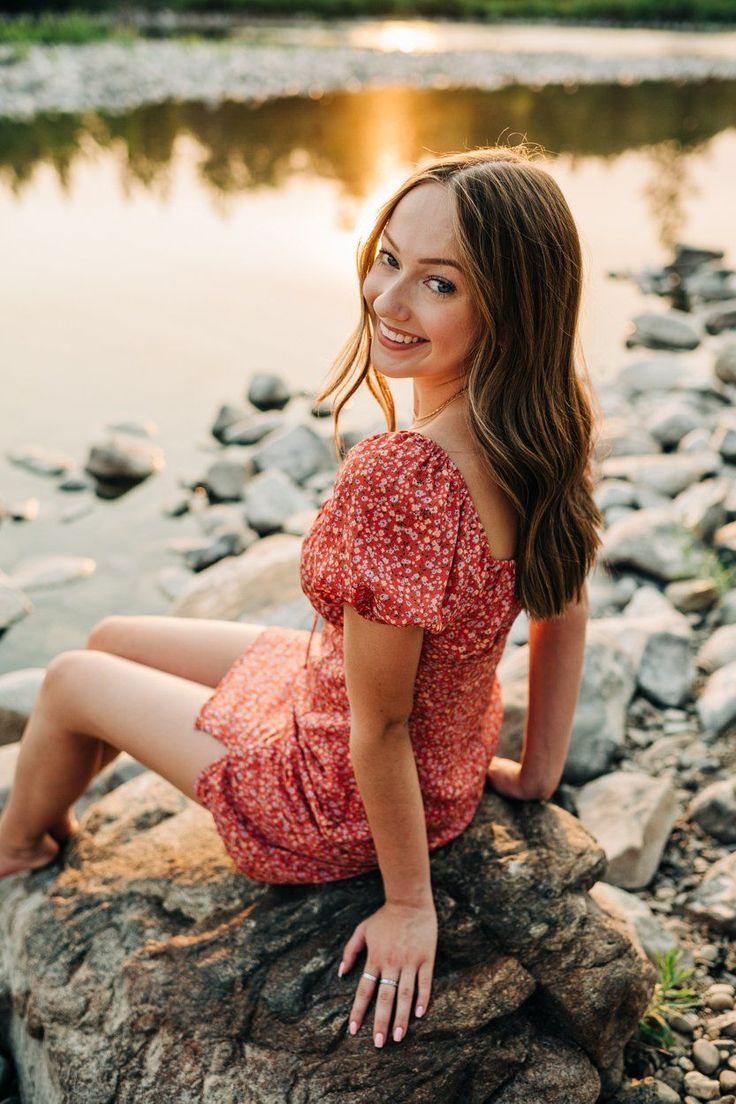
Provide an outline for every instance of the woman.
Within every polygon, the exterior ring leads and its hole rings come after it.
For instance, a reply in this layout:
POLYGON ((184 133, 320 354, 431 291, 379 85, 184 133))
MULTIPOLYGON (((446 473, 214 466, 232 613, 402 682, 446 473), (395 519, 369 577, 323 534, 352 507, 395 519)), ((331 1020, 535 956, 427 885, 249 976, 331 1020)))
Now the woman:
POLYGON ((441 157, 415 172, 381 208, 372 231, 358 251, 362 319, 336 361, 332 381, 317 401, 342 388, 334 420, 351 395, 365 381, 385 412, 389 429, 362 439, 343 459, 332 491, 303 542, 300 575, 303 590, 325 623, 314 653, 303 629, 159 617, 109 617, 93 628, 87 648, 53 658, 22 740, 14 786, 0 821, 0 875, 47 864, 77 826, 70 807, 100 769, 123 749, 209 809, 237 869, 258 881, 291 883, 329 881, 380 868, 386 903, 358 926, 346 945, 339 973, 349 971, 362 948, 368 953, 349 1019, 354 1034, 375 994, 374 1043, 383 1046, 393 1012, 395 1041, 405 1035, 416 988, 416 1016, 428 1008, 437 937, 428 852, 456 837, 471 822, 488 776, 499 793, 522 799, 548 799, 561 779, 580 682, 587 611, 586 576, 595 561, 602 518, 591 495, 592 413, 574 364, 582 276, 579 239, 571 213, 555 181, 521 148, 492 147, 441 157), (523 607, 530 617, 530 695, 522 762, 494 757, 503 711, 495 668, 512 624, 523 607), (413 379, 414 419, 411 429, 397 430, 389 379, 413 379))

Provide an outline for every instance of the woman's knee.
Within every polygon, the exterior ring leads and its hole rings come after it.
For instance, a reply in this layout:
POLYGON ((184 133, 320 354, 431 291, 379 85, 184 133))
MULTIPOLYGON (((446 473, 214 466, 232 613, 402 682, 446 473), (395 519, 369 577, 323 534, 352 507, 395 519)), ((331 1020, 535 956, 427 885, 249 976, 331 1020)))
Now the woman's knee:
POLYGON ((87 644, 88 649, 105 651, 111 648, 115 639, 118 639, 122 628, 129 618, 124 615, 111 614, 104 617, 94 625, 88 635, 87 644))
POLYGON ((68 693, 73 683, 81 678, 89 682, 91 672, 90 653, 82 649, 71 649, 62 652, 53 657, 46 667, 41 689, 45 694, 54 693, 68 693))

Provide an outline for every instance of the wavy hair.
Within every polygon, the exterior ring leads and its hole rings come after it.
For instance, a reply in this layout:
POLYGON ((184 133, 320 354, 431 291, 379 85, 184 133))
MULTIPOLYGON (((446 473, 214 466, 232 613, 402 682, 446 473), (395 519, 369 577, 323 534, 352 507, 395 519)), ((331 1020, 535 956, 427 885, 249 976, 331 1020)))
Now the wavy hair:
POLYGON ((593 389, 580 344, 578 328, 582 286, 582 252, 575 220, 556 180, 535 161, 528 145, 480 147, 437 157, 415 171, 380 207, 373 227, 356 249, 361 304, 361 318, 331 366, 328 383, 316 398, 317 404, 337 392, 332 411, 337 458, 344 457, 338 427, 340 411, 364 382, 385 413, 388 431, 397 429, 393 396, 386 380, 371 364, 372 323, 362 292, 363 283, 373 265, 382 231, 402 197, 422 182, 435 180, 447 188, 453 198, 452 220, 457 251, 481 319, 480 333, 467 361, 467 416, 485 467, 515 507, 518 524, 516 592, 531 619, 558 617, 572 600, 581 601, 586 577, 596 560, 604 518, 594 500, 592 470, 595 455, 593 389), (576 355, 584 369, 582 379, 576 371, 576 355))

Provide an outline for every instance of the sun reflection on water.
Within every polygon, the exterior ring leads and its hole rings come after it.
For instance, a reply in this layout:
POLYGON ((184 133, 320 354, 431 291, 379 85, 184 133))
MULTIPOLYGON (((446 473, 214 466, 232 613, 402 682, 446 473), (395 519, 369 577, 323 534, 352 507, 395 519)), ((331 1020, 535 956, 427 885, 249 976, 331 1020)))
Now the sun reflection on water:
POLYGON ((440 29, 431 23, 419 20, 382 20, 358 26, 348 33, 349 43, 355 47, 378 50, 386 52, 422 53, 435 52, 444 48, 440 29))

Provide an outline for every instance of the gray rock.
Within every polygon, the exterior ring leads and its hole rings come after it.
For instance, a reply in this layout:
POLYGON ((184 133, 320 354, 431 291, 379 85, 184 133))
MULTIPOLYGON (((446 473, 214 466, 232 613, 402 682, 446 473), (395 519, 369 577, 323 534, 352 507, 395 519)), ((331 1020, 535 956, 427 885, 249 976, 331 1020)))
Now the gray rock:
POLYGON ((703 421, 702 417, 694 407, 682 398, 674 398, 651 412, 645 421, 645 427, 664 449, 672 449, 676 447, 684 436, 693 430, 701 427, 703 421))
POLYGON ((659 356, 641 357, 623 365, 608 384, 618 392, 624 391, 631 397, 658 391, 670 394, 678 383, 688 383, 696 370, 696 366, 692 358, 663 354, 659 356))
POLYGON ((676 452, 664 454, 619 456, 603 461, 601 468, 601 477, 627 480, 637 487, 649 489, 659 495, 673 497, 707 476, 718 474, 722 467, 722 460, 718 453, 710 448, 699 452, 676 452))
POLYGON ((31 590, 62 586, 74 580, 88 578, 97 570, 95 560, 89 557, 67 555, 49 556, 44 554, 25 558, 16 567, 10 577, 15 586, 24 590, 31 590))
POLYGON ((686 1072, 684 1078, 684 1086, 686 1091, 701 1101, 707 1101, 714 1100, 720 1097, 720 1090, 718 1082, 706 1077, 701 1073, 696 1070, 686 1072))
POLYGON ((727 330, 736 328, 736 299, 727 300, 698 312, 701 321, 707 334, 717 335, 727 330))
POLYGON ((247 397, 250 403, 260 411, 283 409, 289 401, 291 397, 288 387, 284 379, 278 375, 271 373, 258 373, 253 376, 249 385, 247 397))
POLYGON ((736 383, 736 342, 730 341, 722 347, 721 347, 716 357, 714 365, 714 372, 717 378, 722 381, 728 383, 736 383))
POLYGON ((34 705, 45 676, 45 667, 35 667, 15 670, 0 675, 0 746, 20 739, 34 705))
POLYGON ((685 613, 704 612, 710 609, 717 603, 719 596, 719 589, 712 579, 692 579, 672 582, 665 589, 665 595, 678 611, 685 613))
POLYGON ((138 441, 121 434, 112 434, 108 440, 91 446, 85 469, 99 479, 108 480, 139 481, 163 469, 165 465, 164 453, 162 449, 145 441, 138 441))
POLYGON ((721 455, 725 461, 732 464, 736 462, 736 412, 730 410, 721 414, 709 446, 721 455))
POLYGON ((720 1055, 718 1049, 713 1043, 705 1039, 701 1038, 696 1040, 693 1045, 692 1052, 693 1060, 699 1072, 709 1077, 717 1071, 721 1063, 720 1055))
MULTIPOLYGON (((603 621, 588 621, 582 678, 574 716, 569 748, 563 774, 564 782, 579 784, 601 775, 609 768, 624 740, 627 708, 636 687, 636 670, 629 653, 622 644, 617 624, 623 619, 610 618, 603 621)), ((506 697, 504 684, 504 709, 506 709, 506 697)))
POLYGON ((252 460, 260 472, 275 468, 286 474, 296 483, 301 484, 321 470, 335 465, 334 447, 306 425, 296 425, 285 428, 277 434, 273 434, 252 452, 252 460))
POLYGON ((273 534, 257 541, 241 555, 224 559, 194 576, 185 590, 176 600, 169 611, 171 615, 200 617, 230 620, 244 619, 265 622, 267 610, 297 599, 307 609, 312 609, 300 588, 299 573, 302 539, 284 534, 273 534))
POLYGON ((597 484, 594 494, 594 499, 601 510, 606 511, 613 507, 636 507, 638 503, 635 489, 629 481, 620 479, 603 479, 597 484))
POLYGON ((50 450, 42 446, 33 444, 12 449, 5 453, 11 462, 36 474, 49 475, 63 475, 77 466, 74 458, 68 455, 50 450))
POLYGON ((0 631, 4 631, 13 624, 21 620, 34 610, 34 606, 32 600, 14 580, 11 576, 0 570, 0 631))
POLYGON ((696 795, 688 807, 686 815, 688 819, 699 824, 702 829, 720 842, 728 844, 736 843, 736 777, 726 779, 712 783, 696 795))
POLYGON ((682 524, 669 509, 657 508, 638 511, 631 515, 616 522, 603 534, 600 556, 605 563, 620 568, 632 568, 668 582, 683 578, 691 578, 697 573, 692 567, 692 537, 682 524))
POLYGON ((656 965, 658 954, 665 954, 679 948, 681 952, 680 963, 684 964, 692 960, 692 954, 687 950, 679 947, 677 939, 659 921, 646 902, 634 894, 605 881, 599 881, 591 888, 590 893, 601 907, 610 914, 620 916, 627 925, 631 938, 638 941, 647 957, 656 965))
POLYGON ((282 469, 275 467, 258 473, 249 483, 246 490, 245 517, 249 526, 256 532, 264 536, 281 530, 288 517, 301 510, 314 510, 314 504, 310 496, 282 469))
POLYGON ((249 474, 249 465, 234 459, 225 458, 216 461, 209 466, 204 477, 204 481, 210 498, 218 503, 223 502, 239 501, 243 499, 246 481, 249 474))
POLYGON ((690 632, 674 626, 667 626, 651 634, 645 646, 637 676, 638 686, 644 694, 657 704, 665 706, 679 706, 691 697, 695 673, 690 656, 690 632))
POLYGON ((631 455, 643 455, 656 454, 660 446, 655 438, 641 426, 632 422, 630 412, 625 416, 612 417, 606 420, 600 430, 600 437, 595 451, 596 459, 600 461, 606 460, 610 457, 623 457, 631 455))
POLYGON ((440 932, 430 1005, 423 1019, 412 1018, 407 1038, 377 1062, 368 1021, 354 1038, 346 1030, 358 969, 338 979, 336 967, 349 933, 383 900, 380 872, 317 886, 269 886, 236 874, 207 812, 148 771, 90 805, 62 860, 32 874, 11 876, 0 884, 0 917, 4 1030, 13 1045, 23 1096, 49 1104, 73 1099, 75 1104, 150 1104, 161 1101, 162 1085, 169 1100, 277 1104, 288 1097, 373 1104, 378 1093, 400 1104, 433 1104, 438 1099, 459 1100, 470 1084, 476 1097, 517 1104, 595 1104, 601 1089, 600 1071, 619 1065, 624 1044, 635 1032, 654 985, 655 971, 617 921, 603 912, 588 892, 605 864, 604 856, 576 818, 551 804, 510 802, 487 791, 471 824, 461 836, 432 854, 432 881, 440 932))
POLYGON ((654 349, 677 350, 693 350, 700 345, 701 337, 692 325, 690 317, 680 317, 681 312, 673 312, 669 315, 646 312, 635 316, 631 324, 630 331, 625 341, 627 349, 638 346, 654 349))
POLYGON ((736 566, 736 520, 719 528, 713 535, 713 547, 719 558, 723 563, 731 567, 736 566))
MULTIPOLYGON (((736 934, 736 852, 732 852, 716 862, 710 867, 699 885, 685 901, 684 908, 691 916, 717 930, 732 936, 736 934)), ((736 1037, 736 1013, 725 1013, 728 1023, 733 1023, 733 1030, 730 1037, 736 1037)))
POLYGON ((709 677, 697 701, 697 709, 701 722, 709 737, 714 738, 718 736, 736 721, 736 660, 722 667, 709 677))
POLYGON ((160 432, 157 423, 151 419, 131 419, 118 422, 107 423, 106 428, 114 432, 129 434, 134 436, 148 439, 152 439, 158 436, 160 432))
POLYGON ((655 874, 672 828, 679 814, 677 799, 667 780, 653 777, 638 771, 616 771, 588 783, 578 791, 576 802, 581 822, 604 849, 609 862, 602 880, 626 888, 642 888, 650 883, 655 874))
POLYGON ((729 479, 718 477, 691 484, 672 501, 672 510, 690 532, 700 540, 709 542, 718 528, 724 524, 727 519, 726 504, 730 489, 729 479))

